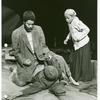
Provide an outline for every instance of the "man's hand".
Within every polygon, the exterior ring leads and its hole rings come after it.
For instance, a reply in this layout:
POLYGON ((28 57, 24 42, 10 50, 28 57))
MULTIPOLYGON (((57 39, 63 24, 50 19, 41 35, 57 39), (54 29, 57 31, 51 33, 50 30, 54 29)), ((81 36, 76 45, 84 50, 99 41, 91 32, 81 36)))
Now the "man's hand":
POLYGON ((29 59, 25 59, 23 62, 24 65, 29 66, 31 65, 31 60, 29 59))
POLYGON ((51 60, 52 56, 50 54, 49 55, 48 54, 46 58, 47 62, 49 60, 51 60))
POLYGON ((8 95, 4 95, 2 98, 2 100, 14 100, 15 98, 19 98, 18 97, 23 95, 23 93, 19 91, 20 92, 13 93, 15 94, 8 95))
POLYGON ((50 55, 48 55, 48 59, 51 60, 52 56, 50 55))
POLYGON ((52 54, 51 56, 48 52, 46 55, 45 53, 45 60, 47 61, 51 60, 52 56, 52 54))

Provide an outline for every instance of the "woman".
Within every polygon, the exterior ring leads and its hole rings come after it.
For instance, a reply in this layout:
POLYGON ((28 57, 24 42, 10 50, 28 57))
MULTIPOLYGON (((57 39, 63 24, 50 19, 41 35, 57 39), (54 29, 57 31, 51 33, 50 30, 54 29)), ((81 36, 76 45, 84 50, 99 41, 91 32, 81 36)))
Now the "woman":
POLYGON ((69 33, 64 41, 64 44, 67 44, 68 40, 71 39, 73 40, 74 48, 73 56, 72 57, 71 70, 73 78, 77 81, 88 81, 92 80, 92 71, 91 64, 90 49, 90 40, 88 36, 88 34, 90 31, 90 29, 81 21, 79 19, 76 15, 76 12, 72 9, 67 9, 64 14, 64 15, 66 19, 67 24, 68 22, 69 32, 69 33))

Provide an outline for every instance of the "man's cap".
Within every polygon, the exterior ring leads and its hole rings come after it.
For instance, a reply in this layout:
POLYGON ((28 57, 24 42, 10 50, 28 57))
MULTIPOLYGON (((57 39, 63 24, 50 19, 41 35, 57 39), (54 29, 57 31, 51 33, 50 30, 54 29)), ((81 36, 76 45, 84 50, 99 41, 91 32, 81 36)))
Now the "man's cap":
POLYGON ((57 79, 59 76, 58 70, 53 66, 48 65, 50 66, 45 66, 44 70, 44 74, 47 79, 52 81, 57 79))

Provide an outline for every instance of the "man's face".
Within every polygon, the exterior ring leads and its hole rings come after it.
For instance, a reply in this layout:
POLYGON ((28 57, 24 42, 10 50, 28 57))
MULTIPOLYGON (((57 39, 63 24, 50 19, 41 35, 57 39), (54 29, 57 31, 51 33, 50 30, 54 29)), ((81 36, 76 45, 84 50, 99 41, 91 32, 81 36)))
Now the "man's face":
POLYGON ((30 20, 26 20, 28 21, 24 22, 24 25, 27 32, 31 32, 33 30, 34 22, 35 21, 30 20))

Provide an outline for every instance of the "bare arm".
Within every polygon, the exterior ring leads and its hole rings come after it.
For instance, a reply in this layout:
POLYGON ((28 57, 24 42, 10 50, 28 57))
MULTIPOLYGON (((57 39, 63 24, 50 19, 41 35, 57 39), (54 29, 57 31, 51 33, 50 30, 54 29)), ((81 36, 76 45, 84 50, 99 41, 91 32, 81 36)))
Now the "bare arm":
POLYGON ((64 44, 67 44, 68 40, 72 39, 71 38, 71 34, 69 32, 68 34, 65 40, 64 39, 64 44))

